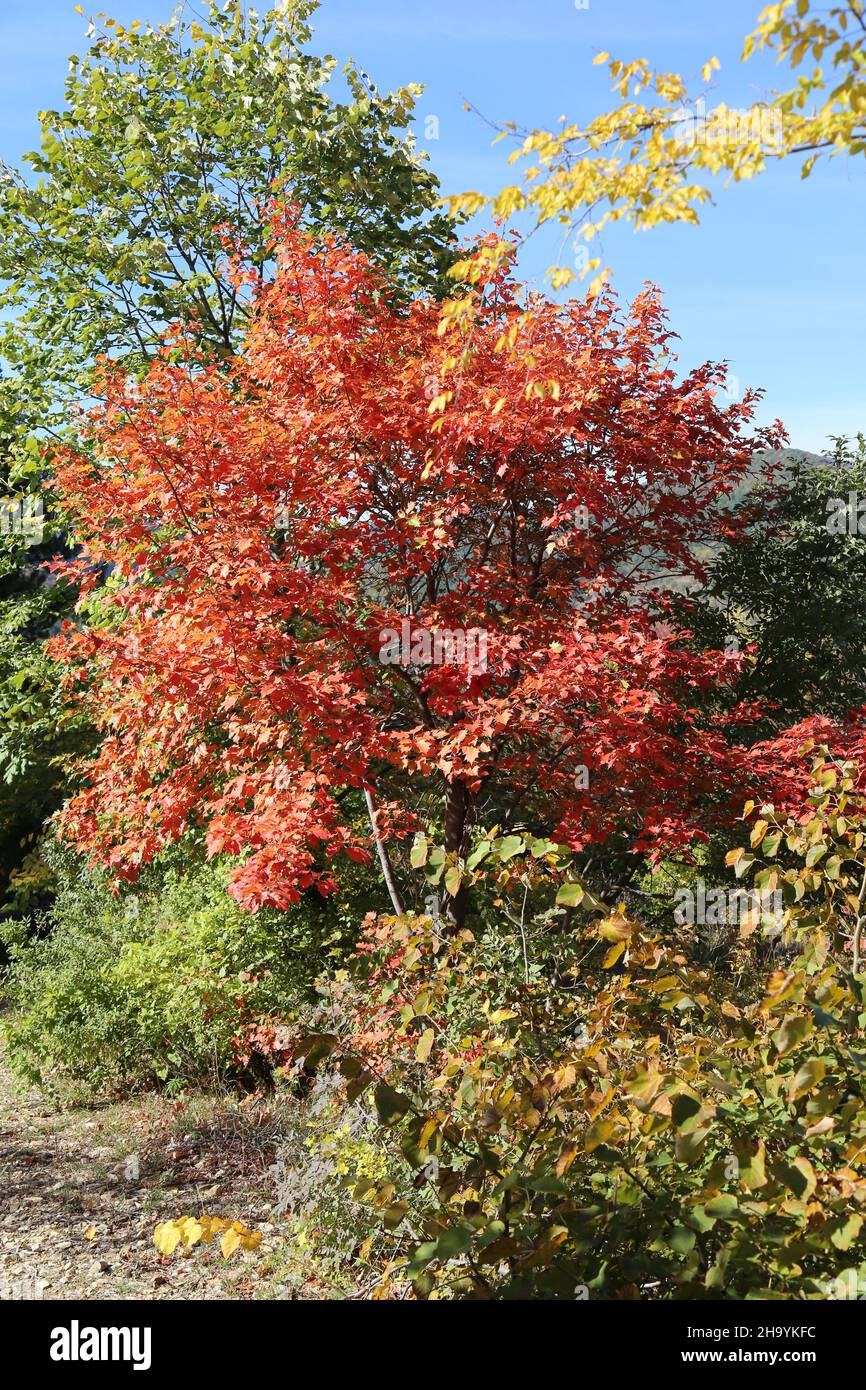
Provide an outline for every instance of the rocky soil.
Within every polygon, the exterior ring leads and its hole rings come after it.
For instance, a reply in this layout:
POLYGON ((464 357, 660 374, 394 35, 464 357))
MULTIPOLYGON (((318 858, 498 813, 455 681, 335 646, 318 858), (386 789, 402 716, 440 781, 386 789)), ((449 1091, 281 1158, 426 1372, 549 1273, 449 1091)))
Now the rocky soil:
POLYGON ((258 1098, 247 1101, 200 1095, 177 1100, 150 1094, 85 1107, 55 1102, 38 1091, 21 1092, 0 1055, 0 1299, 141 1299, 316 1298, 316 1288, 294 1262, 288 1221, 274 1213, 274 1183, 269 1172, 280 1127, 278 1107, 258 1098), (241 1220, 264 1236, 256 1254, 237 1252, 225 1262, 216 1247, 196 1246, 192 1252, 161 1256, 153 1244, 153 1230, 159 1221, 201 1213, 241 1220))

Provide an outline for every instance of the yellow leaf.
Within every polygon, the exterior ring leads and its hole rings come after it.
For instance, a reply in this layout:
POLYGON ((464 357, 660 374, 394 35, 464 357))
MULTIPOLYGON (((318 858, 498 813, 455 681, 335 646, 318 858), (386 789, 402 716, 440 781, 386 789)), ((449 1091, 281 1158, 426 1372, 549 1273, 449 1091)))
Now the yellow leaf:
POLYGON ((184 1243, 187 1248, 192 1248, 204 1235, 204 1228, 201 1223, 191 1217, 183 1226, 182 1236, 184 1243))
POLYGON ((241 1244, 241 1236, 237 1230, 232 1227, 223 1233, 220 1244, 221 1252, 224 1259, 228 1259, 231 1255, 241 1244))
POLYGON ((617 1136, 619 1126, 615 1118, 609 1117, 599 1119, 589 1126, 584 1137, 584 1147, 586 1152, 590 1153, 601 1144, 617 1136))
POLYGON ((489 199, 479 192, 473 191, 451 196, 441 200, 441 204, 447 204, 452 215, 463 212, 470 216, 478 212, 489 203, 489 199))
POLYGON ((512 185, 502 190, 494 202, 494 211, 497 217, 506 219, 514 212, 524 209, 527 203, 526 196, 518 186, 512 185))
POLYGON ((154 1243, 157 1249, 164 1255, 170 1255, 181 1241, 181 1234, 175 1222, 159 1223, 154 1232, 154 1243))
POLYGON ((416 1059, 420 1062, 426 1062, 429 1057, 435 1037, 435 1031, 431 1028, 427 1028, 421 1036, 418 1042, 415 1053, 416 1059))
POLYGON ((619 911, 602 919, 598 927, 598 934, 604 939, 613 943, 623 943, 629 940, 634 932, 634 924, 619 911))
POLYGON ((561 1178, 568 1171, 578 1153, 578 1146, 575 1140, 566 1140, 563 1145, 555 1167, 556 1177, 561 1178))
POLYGON ((200 1217, 184 1216, 179 1219, 158 1224, 154 1233, 154 1243, 161 1253, 169 1256, 182 1240, 188 1250, 200 1241, 208 1245, 215 1236, 222 1232, 221 1246, 223 1257, 227 1258, 239 1245, 248 1250, 256 1250, 262 1238, 261 1233, 253 1232, 240 1221, 229 1222, 225 1219, 204 1215, 200 1217))
POLYGON ((625 942, 621 941, 612 946, 605 956, 603 963, 603 968, 608 969, 612 968, 623 954, 625 950, 625 942))
POLYGON ((825 1066, 823 1059, 819 1057, 812 1057, 807 1060, 792 1079, 788 1088, 788 1101, 792 1102, 807 1094, 823 1081, 825 1066))

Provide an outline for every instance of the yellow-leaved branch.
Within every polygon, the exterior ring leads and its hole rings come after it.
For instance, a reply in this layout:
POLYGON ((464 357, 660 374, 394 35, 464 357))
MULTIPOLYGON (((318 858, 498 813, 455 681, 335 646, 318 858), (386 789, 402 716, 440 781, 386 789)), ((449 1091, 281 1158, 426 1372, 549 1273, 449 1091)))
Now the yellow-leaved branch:
MULTIPOLYGON (((654 72, 643 58, 627 64, 601 52, 593 62, 607 64, 620 103, 583 126, 571 123, 556 131, 534 130, 521 136, 514 124, 503 126, 497 138, 511 137, 520 141, 509 157, 512 164, 523 163, 521 183, 507 186, 495 198, 467 192, 447 199, 452 211, 471 214, 489 206, 503 221, 526 209, 535 214, 535 225, 558 220, 566 229, 566 244, 578 237, 583 243, 574 259, 576 271, 561 263, 549 271, 554 289, 598 270, 600 259, 589 255, 586 246, 607 225, 625 219, 638 230, 673 222, 698 223, 700 206, 712 199, 710 180, 717 175, 740 182, 761 173, 770 161, 799 157, 804 178, 821 156, 863 154, 866 144, 866 0, 848 0, 818 14, 808 0, 785 0, 765 8, 744 43, 742 60, 764 50, 775 52, 778 64, 787 63, 796 79, 793 85, 743 109, 711 104, 706 89, 692 96, 683 78, 672 72, 654 72)), ((701 68, 702 81, 709 84, 720 63, 712 57, 701 68)), ((608 266, 596 274, 590 290, 597 292, 610 274, 608 266)))

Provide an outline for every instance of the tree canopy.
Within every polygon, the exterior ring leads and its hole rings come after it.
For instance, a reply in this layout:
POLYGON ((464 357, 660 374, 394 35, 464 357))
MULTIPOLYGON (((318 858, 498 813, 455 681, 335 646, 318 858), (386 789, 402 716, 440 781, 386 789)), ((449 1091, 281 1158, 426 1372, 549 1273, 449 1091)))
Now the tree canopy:
POLYGON ((41 113, 41 146, 25 157, 29 172, 0 167, 0 308, 4 310, 0 350, 7 367, 0 404, 6 424, 24 438, 35 430, 63 429, 71 402, 90 391, 92 361, 101 353, 124 358, 128 369, 140 369, 153 356, 168 322, 194 320, 199 341, 215 352, 231 352, 243 334, 247 307, 223 269, 226 229, 245 244, 261 278, 268 272, 262 205, 278 187, 288 189, 310 227, 338 232, 387 269, 394 294, 435 289, 449 262, 452 220, 436 206, 439 185, 413 142, 411 124, 417 84, 383 95, 360 68, 350 63, 341 72, 344 97, 329 93, 336 61, 310 53, 312 1, 272 7, 260 16, 236 0, 226 5, 209 0, 202 23, 190 18, 184 6, 164 25, 91 21, 89 51, 71 59, 63 109, 41 113))
POLYGON ((61 458, 57 483, 84 548, 85 590, 109 563, 114 573, 91 628, 71 634, 66 655, 78 663, 106 738, 84 793, 70 802, 66 822, 82 842, 128 873, 195 822, 205 826, 211 852, 249 850, 234 887, 247 903, 284 905, 311 883, 330 889, 327 859, 341 849, 363 855, 339 802, 341 788, 381 789, 385 833, 412 829, 425 794, 444 799, 446 846, 459 852, 480 809, 506 822, 520 809, 575 846, 616 835, 641 853, 697 834, 690 807, 725 783, 730 763, 726 735, 737 711, 702 713, 700 692, 732 678, 740 660, 693 649, 665 618, 671 580, 703 574, 699 548, 733 526, 726 500, 773 432, 748 433, 754 397, 720 408, 715 397, 724 368, 707 364, 679 381, 667 353, 669 334, 657 296, 642 294, 624 315, 612 299, 556 305, 524 295, 502 267, 455 308, 420 299, 407 312, 393 308, 382 276, 364 255, 303 231, 297 211, 274 209, 277 278, 264 294, 256 290, 256 267, 238 263, 236 281, 258 296, 245 347, 228 366, 203 360, 194 343, 171 341, 140 383, 115 368, 102 383, 107 402, 92 414, 90 448, 61 458), (435 645, 482 635, 474 660, 435 645), (577 764, 589 765, 590 787, 574 785, 577 764))

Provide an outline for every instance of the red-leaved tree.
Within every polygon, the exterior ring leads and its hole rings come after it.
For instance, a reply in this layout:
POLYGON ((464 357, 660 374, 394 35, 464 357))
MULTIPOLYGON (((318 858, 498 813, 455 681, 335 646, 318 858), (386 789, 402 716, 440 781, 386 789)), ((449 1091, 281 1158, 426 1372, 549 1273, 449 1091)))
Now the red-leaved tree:
POLYGON ((445 308, 426 301, 398 311, 365 258, 333 242, 315 243, 297 229, 291 209, 274 211, 275 280, 259 300, 245 348, 228 366, 201 364, 181 338, 170 343, 140 386, 106 370, 105 401, 89 418, 89 447, 60 460, 57 480, 83 547, 91 622, 57 639, 104 736, 65 818, 67 830, 92 853, 128 875, 194 826, 205 828, 209 852, 240 855, 231 890, 249 907, 288 905, 310 886, 332 891, 334 856, 368 857, 377 843, 396 906, 401 899, 386 845, 423 820, 441 820, 447 850, 461 852, 475 822, 535 825, 576 848, 606 839, 637 853, 685 844, 698 832, 695 807, 728 794, 738 765, 730 726, 744 714, 708 699, 736 668, 736 658, 699 650, 664 617, 670 588, 701 577, 700 553, 733 524, 727 501, 773 433, 748 435, 755 397, 720 406, 724 367, 707 365, 678 380, 659 297, 648 290, 623 314, 610 296, 558 305, 520 291, 502 268, 445 308), (375 831, 358 830, 364 795, 375 831))

